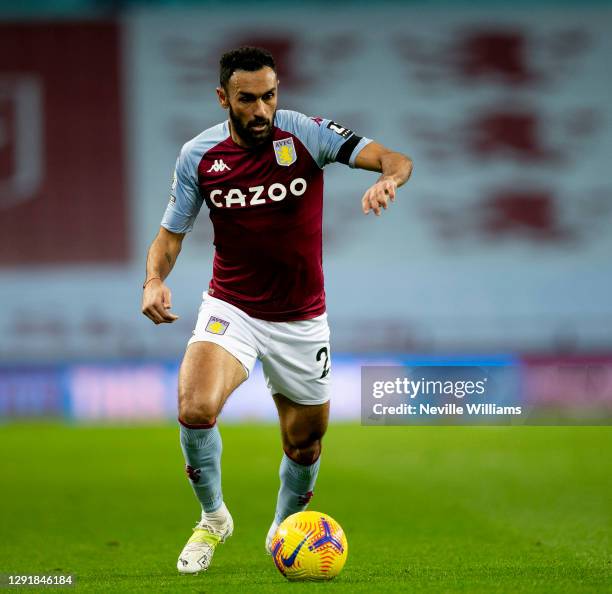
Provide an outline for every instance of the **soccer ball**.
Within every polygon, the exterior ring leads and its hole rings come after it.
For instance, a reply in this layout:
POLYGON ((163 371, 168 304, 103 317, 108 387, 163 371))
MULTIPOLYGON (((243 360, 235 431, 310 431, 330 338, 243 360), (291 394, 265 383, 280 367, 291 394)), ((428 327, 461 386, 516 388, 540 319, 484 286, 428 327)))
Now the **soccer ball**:
POLYGON ((347 557, 348 543, 342 527, 332 518, 324 513, 312 511, 302 511, 294 514, 285 519, 278 528, 272 540, 272 557, 277 568, 289 581, 318 581, 329 580, 338 575, 344 566, 347 557))

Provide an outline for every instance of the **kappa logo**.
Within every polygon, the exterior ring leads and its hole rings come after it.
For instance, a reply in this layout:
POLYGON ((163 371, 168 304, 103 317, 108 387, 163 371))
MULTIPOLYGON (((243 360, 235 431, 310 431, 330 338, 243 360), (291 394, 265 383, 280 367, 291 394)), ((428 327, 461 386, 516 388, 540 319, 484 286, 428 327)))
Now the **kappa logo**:
POLYGON ((205 330, 213 334, 219 335, 223 335, 226 331, 229 325, 229 322, 211 315, 205 329, 205 330))
POLYGON ((225 171, 231 171, 231 168, 221 159, 219 159, 214 161, 213 165, 211 166, 207 172, 217 172, 217 173, 225 171))
POLYGON ((290 166, 297 160, 297 156, 292 137, 280 140, 274 141, 273 142, 274 149, 277 163, 282 166, 290 166))

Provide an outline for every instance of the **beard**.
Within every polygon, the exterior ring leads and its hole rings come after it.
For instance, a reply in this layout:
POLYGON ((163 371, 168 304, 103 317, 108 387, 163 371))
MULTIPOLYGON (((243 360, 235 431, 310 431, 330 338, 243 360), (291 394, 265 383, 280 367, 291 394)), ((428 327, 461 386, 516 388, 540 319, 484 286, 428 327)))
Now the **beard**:
POLYGON ((229 111, 229 119, 236 134, 249 146, 256 146, 265 142, 271 138, 273 130, 273 124, 275 113, 274 114, 271 121, 265 118, 256 118, 250 122, 245 126, 235 114, 230 104, 229 111), (260 131, 254 131, 251 127, 262 124, 266 127, 260 131))

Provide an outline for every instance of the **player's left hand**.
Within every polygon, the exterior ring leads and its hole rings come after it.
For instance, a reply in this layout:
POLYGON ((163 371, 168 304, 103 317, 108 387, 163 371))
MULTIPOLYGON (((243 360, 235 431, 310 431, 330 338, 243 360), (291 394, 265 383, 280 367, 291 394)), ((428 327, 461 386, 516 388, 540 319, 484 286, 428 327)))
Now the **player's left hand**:
POLYGON ((362 210, 366 215, 372 210, 379 217, 383 209, 387 209, 389 201, 394 202, 397 188, 397 183, 390 179, 385 179, 377 182, 367 190, 362 199, 362 210))

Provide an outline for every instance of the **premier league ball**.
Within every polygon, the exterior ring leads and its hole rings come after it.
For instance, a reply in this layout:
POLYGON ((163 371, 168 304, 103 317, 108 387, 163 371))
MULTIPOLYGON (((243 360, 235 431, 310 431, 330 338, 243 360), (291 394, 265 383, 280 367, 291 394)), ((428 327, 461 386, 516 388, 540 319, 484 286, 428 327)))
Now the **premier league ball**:
POLYGON ((289 581, 319 581, 330 580, 339 574, 343 567, 347 558, 348 544, 346 537, 342 528, 333 518, 323 513, 312 511, 304 511, 291 515, 281 523, 272 540, 272 557, 277 568, 289 581))

